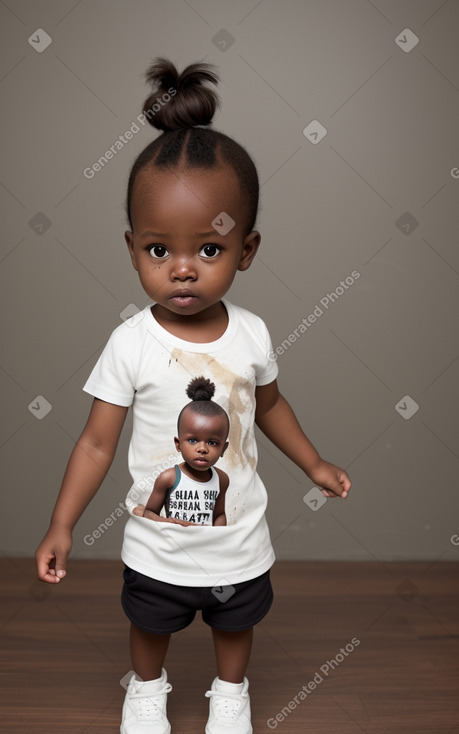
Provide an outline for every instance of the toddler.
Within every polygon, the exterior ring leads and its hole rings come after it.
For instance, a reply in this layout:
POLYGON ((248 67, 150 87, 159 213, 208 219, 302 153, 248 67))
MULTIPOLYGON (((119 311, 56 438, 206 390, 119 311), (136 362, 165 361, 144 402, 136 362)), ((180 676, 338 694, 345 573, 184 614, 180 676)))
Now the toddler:
POLYGON ((195 524, 226 525, 225 506, 225 496, 229 483, 228 475, 220 469, 212 469, 215 463, 223 456, 228 445, 229 420, 225 411, 211 399, 215 391, 215 386, 211 381, 199 376, 191 381, 187 389, 187 394, 192 401, 183 408, 178 418, 177 425, 178 437, 174 439, 177 451, 181 452, 184 462, 161 473, 156 479, 153 491, 146 504, 144 511, 134 509, 133 513, 161 522, 160 512, 164 506, 168 521, 186 525, 195 524))
POLYGON ((128 230, 125 237, 131 260, 150 303, 131 320, 121 324, 112 335, 83 389, 94 397, 88 421, 72 452, 48 531, 36 552, 39 579, 56 584, 64 577, 75 524, 99 488, 113 459, 129 406, 133 411, 133 430, 129 451, 129 467, 133 483, 125 502, 129 509, 121 556, 125 565, 122 605, 130 621, 130 645, 133 671, 123 706, 121 734, 169 734, 166 701, 170 687, 164 667, 170 636, 191 623, 198 609, 212 630, 218 672, 207 694, 211 702, 205 734, 252 734, 247 674, 254 626, 268 613, 273 596, 268 572, 275 559, 265 515, 268 494, 258 474, 254 424, 328 496, 346 498, 352 483, 344 470, 322 459, 303 432, 290 406, 277 388, 277 362, 270 360, 271 341, 263 320, 224 298, 237 272, 249 269, 261 241, 255 226, 259 189, 256 167, 247 152, 231 138, 209 127, 219 101, 214 88, 218 78, 210 64, 191 64, 180 74, 171 62, 158 58, 146 73, 153 92, 144 105, 145 116, 154 127, 163 131, 136 159, 129 178, 127 197, 128 230), (149 496, 146 479, 166 459, 185 387, 198 374, 217 384, 217 400, 226 406, 230 421, 229 444, 221 463, 231 477, 225 501, 226 525, 187 525, 153 520, 143 512, 149 496))

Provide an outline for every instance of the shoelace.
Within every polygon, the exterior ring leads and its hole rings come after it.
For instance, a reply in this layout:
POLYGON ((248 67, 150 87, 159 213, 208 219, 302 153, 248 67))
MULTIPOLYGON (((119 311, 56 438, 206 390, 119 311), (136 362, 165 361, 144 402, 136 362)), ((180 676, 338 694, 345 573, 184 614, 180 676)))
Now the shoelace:
POLYGON ((210 690, 206 692, 205 696, 213 699, 214 712, 218 718, 230 722, 235 721, 238 715, 240 707, 249 694, 245 693, 240 694, 232 693, 225 693, 215 690, 210 690))
POLYGON ((163 694, 168 694, 172 689, 172 687, 168 682, 161 690, 154 694, 150 695, 143 693, 131 693, 129 697, 135 711, 138 720, 154 721, 159 719, 163 714, 163 709, 164 701, 163 694))

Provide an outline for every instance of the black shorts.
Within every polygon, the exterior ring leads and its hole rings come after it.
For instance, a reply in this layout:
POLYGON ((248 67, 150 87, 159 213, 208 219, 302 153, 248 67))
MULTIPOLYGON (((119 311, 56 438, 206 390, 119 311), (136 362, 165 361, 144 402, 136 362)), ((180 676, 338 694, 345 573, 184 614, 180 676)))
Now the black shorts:
POLYGON ((175 585, 153 579, 126 566, 123 573, 124 583, 121 596, 121 602, 126 615, 135 626, 144 631, 159 634, 168 634, 186 628, 193 620, 197 610, 202 610, 202 621, 214 628, 226 631, 238 631, 250 628, 261 620, 268 612, 273 600, 273 595, 269 570, 255 579, 231 585, 208 587, 192 587, 175 585))

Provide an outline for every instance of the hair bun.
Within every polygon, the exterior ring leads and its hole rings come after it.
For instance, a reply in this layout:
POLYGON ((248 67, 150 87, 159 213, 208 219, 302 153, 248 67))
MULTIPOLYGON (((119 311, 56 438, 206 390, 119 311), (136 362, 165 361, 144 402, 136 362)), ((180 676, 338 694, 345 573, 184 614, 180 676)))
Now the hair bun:
POLYGON ((202 376, 199 377, 195 378, 189 383, 186 392, 191 401, 210 401, 215 393, 215 384, 202 376))
POLYGON ((152 92, 145 101, 143 107, 143 112, 152 126, 159 130, 168 131, 181 129, 198 125, 209 125, 220 102, 217 92, 207 84, 218 84, 219 78, 212 64, 202 62, 194 63, 186 67, 180 75, 172 62, 161 57, 154 60, 146 73, 146 80, 152 87, 152 92))

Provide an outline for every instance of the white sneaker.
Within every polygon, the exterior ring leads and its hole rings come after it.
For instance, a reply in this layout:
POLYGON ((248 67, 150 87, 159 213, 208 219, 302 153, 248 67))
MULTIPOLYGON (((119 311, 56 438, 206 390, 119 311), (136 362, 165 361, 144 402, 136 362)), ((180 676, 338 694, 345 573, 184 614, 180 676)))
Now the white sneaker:
POLYGON ((206 734, 252 734, 250 702, 248 691, 248 680, 244 677, 242 693, 238 694, 229 692, 224 693, 216 689, 216 685, 219 678, 215 678, 210 689, 205 695, 210 698, 210 706, 209 717, 205 731, 206 734))
POLYGON ((120 734, 170 734, 171 730, 166 711, 167 695, 173 688, 167 681, 166 671, 162 669, 161 678, 156 681, 137 681, 134 674, 129 683, 123 706, 120 734))

